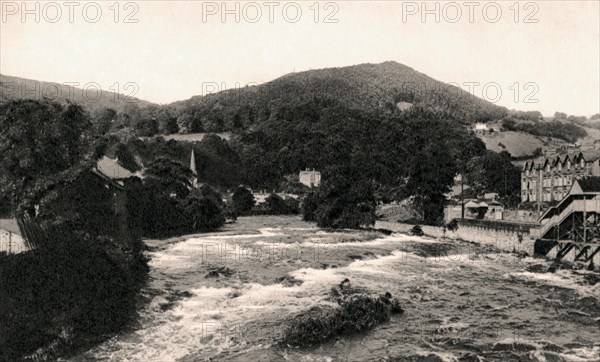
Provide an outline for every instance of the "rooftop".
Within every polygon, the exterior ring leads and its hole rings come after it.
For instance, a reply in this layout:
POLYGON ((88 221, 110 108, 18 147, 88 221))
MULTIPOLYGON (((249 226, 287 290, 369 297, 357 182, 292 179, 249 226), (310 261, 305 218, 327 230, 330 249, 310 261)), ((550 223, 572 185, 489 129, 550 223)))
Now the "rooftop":
POLYGON ((594 193, 596 192, 600 193, 600 177, 586 177, 575 181, 578 182, 582 190, 582 191, 587 193, 590 192, 594 193))
POLYGON ((97 162, 96 167, 99 172, 105 176, 113 180, 122 180, 134 176, 134 173, 128 170, 119 164, 117 159, 112 159, 106 156, 105 156, 97 162))

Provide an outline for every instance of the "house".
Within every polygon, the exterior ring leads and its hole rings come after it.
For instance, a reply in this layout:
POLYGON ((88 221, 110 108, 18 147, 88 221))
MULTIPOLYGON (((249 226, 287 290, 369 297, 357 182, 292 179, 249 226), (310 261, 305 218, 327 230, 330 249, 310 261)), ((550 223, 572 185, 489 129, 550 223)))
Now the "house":
MULTIPOLYGON (((464 219, 482 219, 480 218, 496 220, 502 220, 504 215, 504 207, 500 202, 493 200, 482 200, 470 199, 465 201, 464 208, 465 210, 464 219)), ((462 218, 462 210, 461 203, 456 201, 450 200, 444 210, 444 218, 447 223, 453 219, 458 219, 462 218)))
POLYGON ((306 169, 305 171, 301 171, 299 174, 299 182, 309 187, 319 187, 321 180, 321 173, 318 171, 306 169))
POLYGON ((446 223, 447 223, 454 219, 461 219, 462 217, 462 208, 460 203, 454 200, 450 200, 446 206, 444 210, 444 219, 446 223))
POLYGON ((19 227, 15 218, 7 218, 3 219, 0 219, 0 253, 16 254, 22 252, 29 250, 22 235, 21 231, 19 227))
POLYGON ((117 160, 103 157, 90 167, 84 167, 74 170, 68 170, 60 177, 60 181, 49 182, 47 189, 39 191, 37 203, 29 211, 16 219, 0 219, 1 238, 0 250, 13 253, 30 250, 32 245, 38 244, 44 236, 39 233, 42 220, 54 220, 54 215, 60 215, 63 220, 77 220, 84 230, 88 231, 92 234, 103 235, 113 237, 117 240, 128 241, 132 240, 129 225, 125 182, 136 175, 119 164, 117 160))
POLYGON ((558 156, 555 158, 547 158, 542 161, 537 163, 534 161, 526 162, 521 172, 521 202, 549 202, 562 200, 568 193, 575 180, 588 176, 600 176, 600 143, 597 143, 596 150, 589 152, 580 152, 574 155, 558 156))
POLYGON ((504 206, 500 202, 496 201, 492 201, 488 203, 488 210, 485 215, 484 217, 487 219, 499 220, 503 220, 504 206))
POLYGON ((488 200, 492 201, 496 200, 497 197, 498 199, 498 193, 493 193, 493 192, 491 193, 485 193, 483 197, 484 200, 488 200))
POLYGON ((104 156, 96 162, 96 166, 92 168, 92 172, 95 172, 102 176, 112 180, 122 186, 124 180, 134 176, 141 177, 139 173, 134 173, 120 165, 118 159, 112 159, 106 156, 104 156))
POLYGON ((475 123, 473 129, 475 133, 485 133, 489 130, 486 124, 484 123, 475 123))

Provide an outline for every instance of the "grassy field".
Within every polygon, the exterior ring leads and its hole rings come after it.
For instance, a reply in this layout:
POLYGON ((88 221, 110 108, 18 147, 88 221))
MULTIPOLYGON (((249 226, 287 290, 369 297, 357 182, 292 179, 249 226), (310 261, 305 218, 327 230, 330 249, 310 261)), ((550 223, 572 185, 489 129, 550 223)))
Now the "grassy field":
MULTIPOLYGON (((173 140, 187 142, 198 142, 203 140, 208 133, 195 133, 181 134, 175 133, 177 134, 165 135, 161 136, 166 140, 173 140)), ((228 141, 231 137, 231 133, 226 132, 224 133, 216 133, 216 135, 228 141)), ((151 137, 139 137, 142 139, 147 139, 151 137)))

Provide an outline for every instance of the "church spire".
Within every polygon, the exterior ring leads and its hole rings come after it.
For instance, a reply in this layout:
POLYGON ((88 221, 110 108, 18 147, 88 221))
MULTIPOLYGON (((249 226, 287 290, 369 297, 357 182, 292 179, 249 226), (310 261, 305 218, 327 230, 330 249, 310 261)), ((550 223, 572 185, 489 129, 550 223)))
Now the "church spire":
POLYGON ((192 172, 194 176, 192 183, 192 185, 195 189, 198 185, 198 181, 196 165, 195 158, 194 150, 192 149, 191 153, 190 164, 190 169, 192 172))

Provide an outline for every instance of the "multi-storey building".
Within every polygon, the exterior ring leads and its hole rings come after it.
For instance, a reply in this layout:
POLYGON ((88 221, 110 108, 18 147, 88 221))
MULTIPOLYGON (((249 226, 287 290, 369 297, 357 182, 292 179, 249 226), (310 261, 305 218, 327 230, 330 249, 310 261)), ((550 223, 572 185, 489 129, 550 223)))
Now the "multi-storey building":
POLYGON ((574 180, 587 176, 600 176, 600 153, 596 151, 588 153, 582 152, 576 155, 558 156, 552 159, 547 158, 541 162, 530 161, 525 164, 521 173, 521 196, 522 202, 550 202, 562 200, 569 192, 574 180))
POLYGON ((306 169, 305 171, 300 171, 299 176, 299 182, 309 187, 319 187, 321 180, 321 173, 318 171, 306 169))

